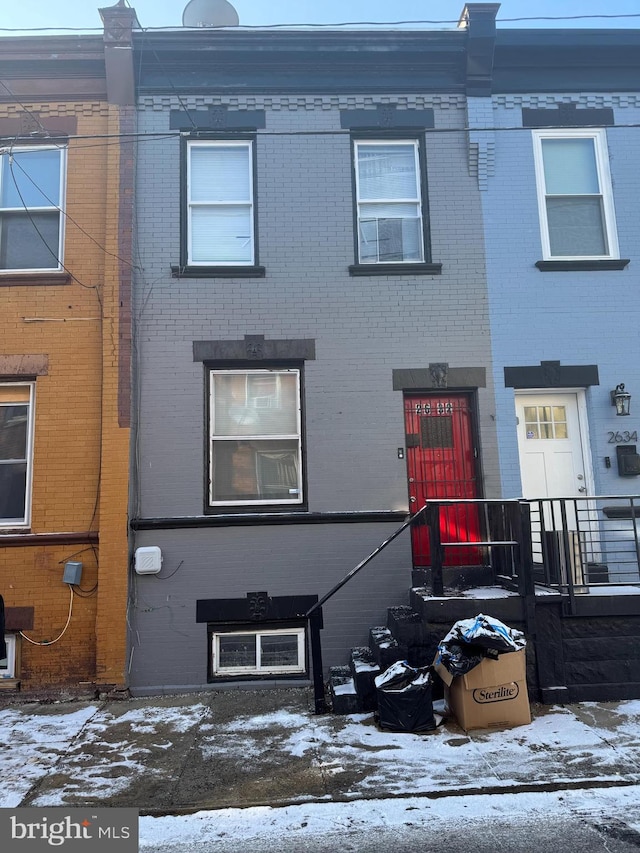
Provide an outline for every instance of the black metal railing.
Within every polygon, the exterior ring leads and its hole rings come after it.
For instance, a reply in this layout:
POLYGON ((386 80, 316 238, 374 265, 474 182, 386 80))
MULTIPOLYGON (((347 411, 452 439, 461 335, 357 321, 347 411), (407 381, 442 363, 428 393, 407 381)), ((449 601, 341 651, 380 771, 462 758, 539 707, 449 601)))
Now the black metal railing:
POLYGON ((322 626, 322 606, 329 600, 392 542, 411 526, 420 522, 428 510, 427 505, 407 520, 366 557, 357 564, 352 570, 304 614, 307 621, 311 648, 311 663, 314 687, 315 713, 320 714, 326 713, 327 709, 324 691, 324 687, 320 630, 322 626))
POLYGON ((309 625, 316 706, 316 714, 326 711, 322 670, 320 635, 322 606, 406 530, 414 528, 414 557, 417 543, 420 563, 430 571, 431 589, 435 596, 444 595, 444 570, 452 566, 475 568, 467 563, 469 557, 489 571, 492 582, 517 591, 522 596, 534 595, 536 585, 550 588, 567 594, 573 607, 575 597, 595 586, 640 586, 640 496, 588 496, 508 500, 476 499, 446 499, 431 501, 411 516, 316 603, 305 615, 309 625))
POLYGON ((640 496, 586 496, 511 500, 449 499, 430 502, 422 509, 423 517, 413 516, 413 522, 423 525, 428 532, 428 543, 421 557, 431 572, 432 590, 437 596, 443 593, 443 569, 448 566, 465 564, 455 555, 474 551, 478 562, 491 569, 492 581, 516 588, 524 594, 538 584, 572 594, 586 592, 593 586, 640 585, 640 496), (471 519, 468 528, 464 527, 464 519, 471 519))
POLYGON ((638 523, 640 515, 640 498, 636 496, 591 496, 578 498, 543 499, 530 501, 531 516, 533 572, 537 582, 547 586, 586 591, 592 586, 613 585, 640 585, 640 533, 638 523))

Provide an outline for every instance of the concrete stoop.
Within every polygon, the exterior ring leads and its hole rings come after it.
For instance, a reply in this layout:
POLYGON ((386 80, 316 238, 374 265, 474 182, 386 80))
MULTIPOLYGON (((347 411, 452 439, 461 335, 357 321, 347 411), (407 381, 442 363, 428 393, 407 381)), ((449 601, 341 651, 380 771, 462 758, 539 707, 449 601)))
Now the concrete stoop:
POLYGON ((363 713, 377 710, 375 678, 397 661, 407 661, 411 666, 418 667, 428 666, 432 663, 442 632, 431 632, 420 613, 410 606, 398 606, 387 609, 387 625, 372 627, 369 632, 369 646, 352 648, 348 665, 330 668, 328 687, 333 712, 337 714, 363 713))

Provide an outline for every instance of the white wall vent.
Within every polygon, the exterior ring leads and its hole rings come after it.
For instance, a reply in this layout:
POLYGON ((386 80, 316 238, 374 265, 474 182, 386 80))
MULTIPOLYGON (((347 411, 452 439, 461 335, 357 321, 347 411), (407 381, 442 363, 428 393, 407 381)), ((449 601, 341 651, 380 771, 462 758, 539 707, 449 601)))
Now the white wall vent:
POLYGON ((162 565, 162 555, 160 547, 156 546, 144 546, 136 549, 135 554, 135 562, 134 564, 136 573, 141 575, 148 574, 157 574, 161 571, 162 565))

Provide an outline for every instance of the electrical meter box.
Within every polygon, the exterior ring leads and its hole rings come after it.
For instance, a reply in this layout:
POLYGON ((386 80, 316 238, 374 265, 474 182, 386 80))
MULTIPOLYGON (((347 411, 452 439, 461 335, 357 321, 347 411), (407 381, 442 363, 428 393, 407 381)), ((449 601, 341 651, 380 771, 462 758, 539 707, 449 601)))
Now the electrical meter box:
POLYGON ((141 575, 148 574, 157 574, 161 571, 162 565, 162 556, 160 547, 156 546, 144 546, 136 549, 135 554, 135 560, 134 565, 136 573, 141 575))
POLYGON ((81 581, 83 563, 78 561, 67 561, 64 566, 63 581, 65 583, 73 585, 79 585, 81 581))

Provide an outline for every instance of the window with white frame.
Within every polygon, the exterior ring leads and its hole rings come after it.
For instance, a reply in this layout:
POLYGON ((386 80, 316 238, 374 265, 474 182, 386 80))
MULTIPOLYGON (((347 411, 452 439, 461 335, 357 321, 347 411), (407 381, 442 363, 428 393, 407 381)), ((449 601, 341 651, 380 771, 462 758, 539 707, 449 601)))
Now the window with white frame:
POLYGON ((211 659, 213 676, 234 675, 302 674, 306 671, 305 632, 304 628, 284 628, 265 630, 221 633, 212 633, 211 638, 211 659))
POLYGON ((16 639, 14 634, 7 634, 4 636, 6 648, 6 658, 0 658, 0 679, 12 679, 16 677, 16 639))
POLYGON ((533 136, 543 253, 544 259, 618 258, 618 247, 605 130, 564 130, 533 130, 533 136))
POLYGON ((303 499, 302 472, 300 369, 217 370, 213 369, 210 373, 209 499, 209 506, 239 505, 301 504, 303 499))
POLYGON ((419 148, 418 140, 354 140, 354 148, 358 243, 358 261, 362 264, 405 263, 419 263, 425 260, 425 250, 419 148))
POLYGON ((0 527, 28 526, 30 518, 31 476, 33 432, 34 384, 0 384, 0 527))
POLYGON ((0 270, 48 271, 62 269, 63 247, 63 219, 66 149, 59 147, 32 146, 4 149, 0 155, 0 270))
POLYGON ((255 264, 253 180, 253 143, 249 140, 190 140, 187 145, 187 264, 197 266, 230 266, 255 264))

